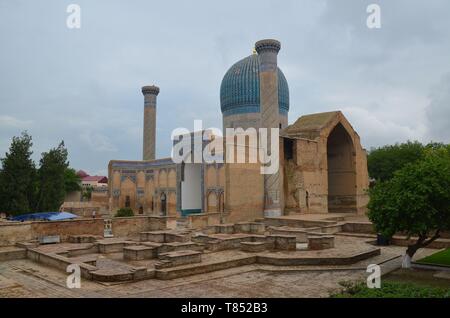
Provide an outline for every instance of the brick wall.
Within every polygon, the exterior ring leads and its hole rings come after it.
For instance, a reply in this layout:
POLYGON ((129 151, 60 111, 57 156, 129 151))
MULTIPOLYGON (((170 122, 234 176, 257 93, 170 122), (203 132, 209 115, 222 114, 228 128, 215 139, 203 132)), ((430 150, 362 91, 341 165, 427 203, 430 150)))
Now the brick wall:
MULTIPOLYGON (((80 235, 87 234, 103 236, 104 222, 102 218, 90 219, 83 219, 59 221, 20 222, 0 222, 0 246, 6 246, 13 245, 18 242, 28 241, 42 236, 51 235, 59 235, 64 242, 70 235, 80 235)), ((165 217, 145 216, 139 216, 135 217, 113 218, 113 234, 117 237, 122 237, 136 234, 143 231, 148 231, 165 229, 167 221, 165 217)))

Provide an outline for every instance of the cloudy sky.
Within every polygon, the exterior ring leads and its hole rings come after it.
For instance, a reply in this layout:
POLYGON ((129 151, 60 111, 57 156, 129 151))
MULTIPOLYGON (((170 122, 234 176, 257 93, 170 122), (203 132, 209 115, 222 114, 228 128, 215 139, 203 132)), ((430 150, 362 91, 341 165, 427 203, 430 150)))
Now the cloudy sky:
POLYGON ((25 129, 34 137, 34 159, 39 160, 40 153, 58 144, 62 138, 68 146, 71 166, 96 174, 106 174, 108 161, 112 159, 140 160, 142 155, 143 97, 139 89, 144 85, 155 84, 162 88, 158 100, 157 135, 157 157, 170 156, 170 133, 174 127, 193 128, 193 119, 203 119, 205 126, 221 127, 219 88, 224 73, 235 62, 251 53, 255 41, 265 38, 277 38, 282 44, 278 62, 289 82, 291 98, 290 123, 303 114, 339 109, 343 111, 360 135, 363 145, 367 148, 409 140, 450 142, 450 1, 446 0, 369 0, 309 0, 226 0, 158 1, 66 0, 0 0, 0 158, 7 151, 12 137, 25 129), (71 29, 66 27, 67 7, 71 2, 81 6, 81 29, 71 29), (375 2, 381 6, 381 29, 368 29, 366 6, 375 2))

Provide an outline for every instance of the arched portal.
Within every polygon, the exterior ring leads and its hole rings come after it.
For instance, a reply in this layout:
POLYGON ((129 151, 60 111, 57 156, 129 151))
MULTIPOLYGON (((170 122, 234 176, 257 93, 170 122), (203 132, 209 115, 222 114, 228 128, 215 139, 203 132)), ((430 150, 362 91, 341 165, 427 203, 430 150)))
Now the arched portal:
POLYGON ((161 202, 161 213, 164 217, 167 213, 167 198, 165 193, 162 193, 160 198, 161 202))
POLYGON ((223 213, 225 211, 224 200, 224 192, 221 192, 219 198, 219 212, 223 213))
POLYGON ((217 212, 219 211, 218 204, 217 196, 215 192, 214 191, 210 191, 207 197, 207 211, 210 212, 217 212))
POLYGON ((354 146, 351 138, 346 129, 339 123, 332 131, 328 137, 327 144, 328 183, 328 212, 356 212, 356 176, 355 155, 354 146))

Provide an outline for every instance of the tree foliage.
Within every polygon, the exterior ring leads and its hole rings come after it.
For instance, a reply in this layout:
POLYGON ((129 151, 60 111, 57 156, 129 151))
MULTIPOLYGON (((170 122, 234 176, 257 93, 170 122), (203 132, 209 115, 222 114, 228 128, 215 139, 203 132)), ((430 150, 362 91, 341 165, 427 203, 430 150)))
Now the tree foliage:
POLYGON ((70 168, 66 168, 64 174, 65 190, 66 194, 72 192, 81 190, 81 179, 77 174, 75 170, 75 169, 70 168))
POLYGON ((423 157, 424 151, 424 147, 421 143, 409 141, 405 143, 392 145, 387 145, 370 151, 367 158, 368 164, 369 176, 379 181, 385 181, 391 179, 393 176, 394 172, 400 169, 407 164, 415 162, 423 157))
POLYGON ((0 210, 9 214, 14 215, 22 214, 31 211, 34 207, 36 179, 36 174, 35 165, 31 157, 32 137, 27 132, 23 132, 20 137, 13 137, 9 150, 1 160, 2 164, 2 169, 0 172, 0 210))
POLYGON ((381 288, 368 288, 366 282, 356 282, 348 281, 340 282, 340 284, 343 288, 340 292, 331 294, 330 298, 450 298, 450 289, 437 287, 425 286, 413 283, 390 281, 383 280, 381 288))
POLYGON ((86 201, 90 201, 92 197, 92 193, 94 189, 93 187, 89 185, 89 186, 84 187, 82 190, 82 198, 88 200, 86 201))
POLYGON ((0 212, 5 212, 10 215, 17 215, 42 211, 57 211, 62 203, 67 192, 80 190, 80 179, 76 174, 75 170, 68 168, 67 158, 68 154, 63 142, 56 148, 42 154, 39 167, 37 168, 31 157, 32 153, 32 138, 27 132, 23 132, 20 137, 13 137, 9 150, 1 160, 2 168, 0 171, 0 212))
POLYGON ((368 216, 375 226, 376 230, 385 236, 390 237, 396 233, 401 232, 410 237, 419 237, 413 245, 408 246, 407 253, 411 258, 419 248, 426 246, 439 237, 440 232, 450 230, 450 146, 435 146, 424 149, 423 159, 408 164, 393 174, 393 178, 387 181, 377 183, 370 191, 369 211, 368 216))
POLYGON ((39 197, 37 206, 39 211, 58 211, 64 199, 66 193, 65 188, 66 184, 65 175, 68 165, 67 159, 68 153, 62 141, 57 148, 53 148, 47 152, 43 153, 40 162, 40 167, 38 171, 39 187, 39 197))
POLYGON ((122 208, 117 210, 115 217, 129 217, 134 216, 134 213, 132 209, 130 208, 122 208))

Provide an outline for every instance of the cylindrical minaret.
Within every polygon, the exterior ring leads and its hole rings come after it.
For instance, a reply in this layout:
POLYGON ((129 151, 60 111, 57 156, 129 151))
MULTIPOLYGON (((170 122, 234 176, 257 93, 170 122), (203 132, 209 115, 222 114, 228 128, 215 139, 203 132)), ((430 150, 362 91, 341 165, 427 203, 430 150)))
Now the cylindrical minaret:
POLYGON ((143 160, 154 160, 155 158, 156 127, 156 114, 157 96, 160 90, 157 86, 146 86, 142 87, 142 92, 144 96, 144 115, 143 138, 143 160))
MULTIPOLYGON (((270 153, 271 145, 271 133, 270 128, 279 128, 278 72, 277 61, 277 57, 278 53, 281 48, 281 44, 278 40, 267 39, 256 42, 255 47, 259 57, 260 69, 260 96, 261 128, 268 128, 267 152, 270 153)), ((281 215, 280 195, 280 176, 277 168, 277 173, 264 175, 264 212, 265 216, 277 216, 281 215)))

